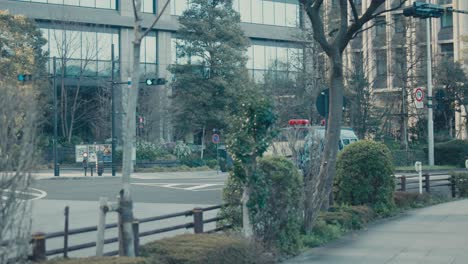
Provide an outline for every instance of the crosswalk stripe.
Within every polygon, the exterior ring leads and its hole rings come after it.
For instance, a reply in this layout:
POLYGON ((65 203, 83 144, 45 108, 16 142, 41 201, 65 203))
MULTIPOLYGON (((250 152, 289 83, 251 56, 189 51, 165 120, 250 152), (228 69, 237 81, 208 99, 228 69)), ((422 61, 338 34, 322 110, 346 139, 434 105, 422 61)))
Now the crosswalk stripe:
POLYGON ((201 185, 198 185, 193 187, 185 188, 185 190, 195 190, 204 188, 218 185, 216 184, 205 184, 201 185))

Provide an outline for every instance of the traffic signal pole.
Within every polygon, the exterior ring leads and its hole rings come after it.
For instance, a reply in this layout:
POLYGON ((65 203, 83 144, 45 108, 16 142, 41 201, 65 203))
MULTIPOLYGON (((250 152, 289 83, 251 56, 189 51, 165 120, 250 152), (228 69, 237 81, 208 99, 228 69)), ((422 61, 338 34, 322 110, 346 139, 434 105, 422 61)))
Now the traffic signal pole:
POLYGON ((427 82, 428 92, 427 90, 428 96, 428 156, 429 166, 434 166, 434 143, 433 120, 432 87, 432 66, 431 43, 431 18, 426 18, 426 38, 427 44, 426 42, 427 54, 427 82))
POLYGON ((432 75, 432 66, 431 43, 431 17, 438 18, 442 17, 446 13, 459 13, 468 14, 468 11, 462 10, 457 10, 450 7, 446 8, 440 5, 439 5, 415 1, 411 6, 404 8, 403 13, 404 16, 417 18, 426 19, 426 31, 427 65, 427 76, 428 110, 428 162, 430 166, 434 166, 434 145, 433 118, 432 75))
POLYGON ((115 105, 115 93, 114 80, 115 76, 114 73, 115 69, 114 48, 114 44, 112 44, 111 47, 111 79, 111 112, 112 110, 111 117, 111 151, 112 161, 111 165, 112 167, 112 176, 116 176, 116 161, 115 157, 116 145, 115 122, 115 116, 116 112, 115 105))
POLYGON ((53 99, 54 97, 54 133, 53 146, 54 166, 54 176, 59 176, 59 170, 57 162, 57 143, 58 135, 58 119, 57 98, 57 94, 56 73, 56 57, 53 57, 53 90, 54 94, 53 99))

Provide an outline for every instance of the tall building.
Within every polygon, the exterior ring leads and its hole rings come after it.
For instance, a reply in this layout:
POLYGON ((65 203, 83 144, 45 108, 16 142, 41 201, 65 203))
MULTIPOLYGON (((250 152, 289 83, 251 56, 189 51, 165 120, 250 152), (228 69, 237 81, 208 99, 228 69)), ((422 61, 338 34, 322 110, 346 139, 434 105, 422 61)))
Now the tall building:
MULTIPOLYGON (((353 39, 347 49, 345 63, 347 69, 362 71, 371 83, 372 91, 379 105, 386 107, 385 111, 389 111, 388 129, 390 133, 399 134, 401 130, 400 123, 401 118, 399 114, 406 112, 409 116, 408 122, 410 126, 415 125, 416 120, 415 116, 427 117, 427 110, 415 110, 413 91, 415 87, 422 87, 427 90, 426 23, 425 19, 403 17, 402 8, 394 11, 383 13, 367 25, 369 29, 358 35, 353 39), (406 90, 406 96, 402 95, 402 90, 406 90)), ((468 36, 468 14, 447 13, 440 18, 431 18, 431 43, 433 68, 438 59, 444 56, 466 64, 466 58, 463 58, 463 50, 466 50, 468 43, 463 41, 463 36, 468 36)), ((468 10, 468 1, 462 0, 418 0, 418 2, 425 2, 461 10, 468 10)), ((455 117, 454 134, 459 138, 467 138, 464 123, 467 114, 457 112, 455 117)), ((327 0, 329 17, 332 22, 336 10, 335 6, 339 4, 337 0, 327 0)), ((400 0, 388 0, 378 11, 393 9, 399 5, 400 0)), ((365 11, 372 0, 354 0, 360 13, 365 11)), ((406 6, 412 5, 413 1, 407 1, 406 6)), ((443 87, 433 86, 435 90, 443 87)))
MULTIPOLYGON (((111 72, 111 48, 113 44, 116 63, 116 74, 120 80, 125 82, 129 75, 129 59, 131 55, 131 44, 133 37, 133 10, 132 1, 118 0, 1 0, 0 9, 5 9, 14 14, 22 14, 36 21, 48 42, 44 48, 51 57, 47 66, 50 73, 54 72, 52 57, 57 57, 57 71, 64 81, 64 87, 77 82, 82 77, 87 77, 82 86, 108 85, 111 72)), ((301 22, 300 7, 297 0, 233 0, 233 8, 241 14, 241 26, 251 41, 251 46, 248 51, 248 66, 253 78, 261 82, 265 73, 278 61, 288 63, 298 56, 302 56, 302 47, 295 41, 300 33, 301 22)), ((160 20, 147 37, 143 40, 141 52, 141 79, 159 77, 171 79, 167 67, 174 63, 178 63, 176 39, 177 39, 178 17, 188 6, 188 0, 171 0, 170 8, 166 9, 160 20)), ((150 140, 173 141, 172 127, 167 106, 168 99, 171 91, 169 86, 158 88, 142 86, 141 93, 150 98, 151 105, 138 107, 147 108, 144 116, 136 120, 143 122, 150 140)), ((167 0, 142 0, 143 26, 149 27, 161 8, 167 0)), ((124 114, 120 103, 121 89, 125 89, 126 85, 115 85, 116 101, 119 104, 117 118, 124 114)), ((295 70, 287 67, 276 70, 286 72, 295 70)), ((117 129, 119 134, 121 123, 119 122, 117 129)))

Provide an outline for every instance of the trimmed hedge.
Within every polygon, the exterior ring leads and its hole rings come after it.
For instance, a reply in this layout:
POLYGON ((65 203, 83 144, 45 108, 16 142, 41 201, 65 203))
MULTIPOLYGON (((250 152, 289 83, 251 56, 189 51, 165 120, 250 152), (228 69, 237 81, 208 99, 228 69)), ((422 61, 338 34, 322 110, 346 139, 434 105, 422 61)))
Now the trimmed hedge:
POLYGON ((468 173, 451 173, 452 178, 451 179, 451 183, 455 185, 456 191, 459 197, 468 197, 468 173))
POLYGON ((274 259, 263 252, 262 248, 255 243, 240 237, 217 234, 185 234, 148 243, 141 248, 141 255, 147 259, 149 264, 217 264, 221 263, 226 264, 260 264, 275 263, 274 259))
MULTIPOLYGON (((50 260, 45 262, 41 262, 41 263, 46 264, 148 264, 149 262, 143 258, 138 258, 118 257, 91 257, 87 258, 82 258, 68 259, 58 258, 50 260)), ((157 262, 153 262, 151 263, 155 263, 157 262)))
POLYGON ((468 156, 468 140, 451 140, 451 141, 439 143, 435 144, 434 149, 434 153, 435 163, 438 165, 453 165, 457 166, 464 167, 465 161, 465 156, 468 156))
POLYGON ((374 217, 374 212, 370 207, 366 206, 342 206, 338 207, 331 207, 328 212, 324 212, 318 217, 328 224, 338 224, 344 228, 350 230, 357 230, 362 228, 366 226, 374 217))
POLYGON ((393 175, 393 169, 392 158, 389 149, 384 144, 372 141, 362 140, 351 144, 339 153, 337 163, 337 171, 334 184, 335 190, 335 199, 339 204, 360 205, 369 205, 377 214, 386 215, 394 209, 395 205, 393 199, 393 194, 395 186, 393 175))

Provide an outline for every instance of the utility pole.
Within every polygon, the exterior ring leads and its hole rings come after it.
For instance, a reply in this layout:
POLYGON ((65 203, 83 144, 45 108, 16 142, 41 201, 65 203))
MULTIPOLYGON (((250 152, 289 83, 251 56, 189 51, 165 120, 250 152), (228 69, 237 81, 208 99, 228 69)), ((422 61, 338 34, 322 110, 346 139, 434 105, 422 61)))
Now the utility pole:
POLYGON ((115 89, 114 85, 115 69, 115 59, 114 48, 114 44, 112 44, 111 47, 111 100, 111 112, 112 110, 111 117, 111 142, 111 146, 112 164, 111 162, 112 170, 112 176, 116 176, 116 167, 115 169, 116 163, 115 154, 116 148, 116 144, 115 123, 115 116, 116 112, 115 105, 115 93, 114 89, 115 89))
POLYGON ((431 43, 431 18, 426 18, 426 37, 427 59, 427 76, 428 98, 428 154, 429 166, 434 166, 434 135, 433 120, 432 87, 432 66, 431 43))
POLYGON ((54 102, 54 135, 53 146, 54 166, 54 176, 59 176, 59 170, 57 162, 57 148, 58 128, 58 118, 57 99, 57 95, 56 74, 56 58, 54 55, 53 60, 53 82, 54 102))

